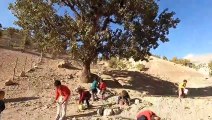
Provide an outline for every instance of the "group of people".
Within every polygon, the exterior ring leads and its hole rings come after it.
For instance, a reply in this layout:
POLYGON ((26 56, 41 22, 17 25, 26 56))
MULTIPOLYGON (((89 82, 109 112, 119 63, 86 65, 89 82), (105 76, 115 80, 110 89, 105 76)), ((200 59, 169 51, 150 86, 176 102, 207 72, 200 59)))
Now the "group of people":
MULTIPOLYGON (((86 107, 88 108, 90 107, 90 103, 89 102, 92 96, 93 101, 95 101, 99 99, 98 95, 97 97, 98 90, 101 96, 101 99, 105 100, 105 95, 106 87, 107 87, 105 82, 101 79, 99 81, 96 79, 95 78, 91 86, 91 92, 84 89, 80 87, 77 88, 76 91, 79 95, 79 99, 78 103, 81 105, 85 103, 86 103, 86 107)), ((70 97, 71 93, 70 89, 66 86, 61 84, 62 83, 58 80, 55 80, 54 85, 56 88, 56 96, 55 103, 57 103, 57 113, 56 120, 63 120, 65 118, 66 114, 67 104, 70 97)))
MULTIPOLYGON (((76 89, 76 91, 79 95, 79 99, 78 103, 81 104, 86 103, 87 108, 91 107, 89 102, 92 96, 93 101, 95 101, 99 99, 98 94, 97 96, 98 90, 101 96, 100 99, 105 99, 105 94, 107 86, 105 82, 101 79, 100 80, 94 79, 91 86, 91 92, 84 89, 80 87, 76 89)), ((63 120, 65 119, 68 102, 70 98, 71 93, 70 89, 66 86, 61 84, 62 83, 58 80, 55 80, 54 85, 56 88, 56 97, 54 103, 57 103, 57 113, 56 120, 63 120)), ((145 110, 147 111, 140 111, 136 117, 137 120, 160 120, 160 117, 159 117, 153 112, 149 110, 145 110)), ((129 106, 131 104, 130 99, 130 97, 127 91, 125 90, 123 90, 119 95, 117 99, 117 104, 121 105, 125 105, 129 106)), ((179 94, 179 98, 185 97, 187 93, 186 88, 187 80, 184 80, 183 83, 179 84, 179 91, 178 89, 179 94)), ((3 100, 5 93, 4 91, 0 91, 0 120, 1 120, 1 113, 5 108, 5 104, 3 100)))
MULTIPOLYGON (((92 96, 93 101, 100 99, 97 97, 98 90, 101 96, 101 99, 105 100, 105 93, 107 85, 106 84, 101 78, 99 82, 98 81, 96 78, 92 83, 91 88, 91 92, 84 89, 80 87, 76 89, 76 91, 79 95, 79 99, 78 103, 81 104, 86 103, 86 104, 89 109, 90 105, 89 102, 92 96)), ((71 93, 70 89, 66 86, 61 84, 62 83, 58 80, 55 80, 54 84, 56 88, 56 96, 55 103, 57 103, 57 113, 56 120, 64 120, 66 115, 67 104, 70 97, 71 93)), ((160 120, 160 119, 154 112, 147 110, 148 111, 143 111, 139 113, 136 117, 137 120, 160 120)), ((130 97, 127 91, 125 90, 123 90, 119 95, 117 100, 117 104, 121 105, 125 105, 129 106, 130 104, 130 97)))

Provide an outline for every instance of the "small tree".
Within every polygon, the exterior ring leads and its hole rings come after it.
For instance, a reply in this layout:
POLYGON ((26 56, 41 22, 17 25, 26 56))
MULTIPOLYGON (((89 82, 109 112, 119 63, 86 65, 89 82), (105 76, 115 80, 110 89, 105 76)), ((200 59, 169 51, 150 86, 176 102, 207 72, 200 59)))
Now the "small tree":
POLYGON ((13 41, 14 43, 13 38, 16 32, 17 34, 19 31, 19 30, 12 27, 10 27, 6 29, 7 34, 10 38, 10 40, 8 42, 8 46, 11 46, 11 44, 13 41))
POLYGON ((163 56, 163 60, 168 60, 166 56, 163 56))
POLYGON ((212 62, 211 60, 208 64, 209 69, 210 71, 209 73, 212 77, 212 62))
POLYGON ((0 23, 0 39, 2 36, 2 25, 0 23))
POLYGON ((160 13, 158 3, 154 0, 35 0, 16 0, 16 2, 9 7, 18 19, 19 20, 15 23, 25 30, 29 30, 29 35, 37 41, 41 51, 50 52, 54 50, 60 51, 64 47, 64 43, 66 43, 72 56, 83 63, 82 77, 81 78, 82 82, 88 82, 91 76, 90 69, 90 65, 94 58, 96 58, 99 53, 103 54, 110 53, 110 57, 117 56, 127 58, 132 57, 136 60, 145 59, 147 55, 150 55, 150 49, 156 49, 159 45, 159 41, 163 42, 167 42, 168 40, 167 36, 170 28, 175 28, 179 22, 178 18, 174 17, 175 13, 173 12, 169 12, 167 8, 160 13), (112 26, 118 26, 117 28, 112 26), (64 12, 58 11, 63 10, 64 12))

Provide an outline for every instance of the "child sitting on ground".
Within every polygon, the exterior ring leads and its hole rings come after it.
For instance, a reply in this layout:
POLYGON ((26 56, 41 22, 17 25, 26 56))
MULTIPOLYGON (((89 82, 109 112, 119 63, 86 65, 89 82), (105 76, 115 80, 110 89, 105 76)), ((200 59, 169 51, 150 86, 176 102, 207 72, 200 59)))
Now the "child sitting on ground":
POLYGON ((118 99, 118 101, 117 101, 119 105, 125 105, 129 106, 130 104, 130 97, 127 91, 126 90, 122 90, 122 91, 119 96, 118 99))

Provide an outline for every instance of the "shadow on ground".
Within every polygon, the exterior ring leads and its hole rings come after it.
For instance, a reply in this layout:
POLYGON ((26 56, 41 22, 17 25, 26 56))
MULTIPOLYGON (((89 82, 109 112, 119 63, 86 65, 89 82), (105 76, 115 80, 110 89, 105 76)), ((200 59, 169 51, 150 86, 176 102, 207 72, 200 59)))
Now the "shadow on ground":
POLYGON ((69 119, 71 119, 75 117, 75 118, 84 117, 90 117, 96 115, 97 113, 98 112, 94 111, 92 112, 81 114, 70 116, 66 117, 69 119))
MULTIPOLYGON (((140 92, 147 92, 148 95, 157 96, 166 96, 173 97, 173 96, 177 97, 178 93, 177 94, 178 88, 178 86, 174 83, 167 81, 161 79, 144 73, 134 71, 116 70, 111 70, 113 71, 108 71, 103 73, 110 76, 115 80, 105 80, 109 88, 120 88, 136 90, 140 92), (118 81, 128 79, 126 78, 130 78, 130 85, 121 85, 118 81)), ((189 92, 188 98, 189 97, 207 97, 212 96, 212 86, 208 86, 210 87, 198 88, 188 88, 189 92)))
POLYGON ((136 90, 140 92, 147 92, 148 95, 153 95, 168 96, 177 95, 176 90, 177 92, 177 87, 174 83, 160 79, 144 73, 134 71, 112 70, 113 71, 108 71, 103 73, 110 76, 115 79, 113 81, 109 80, 105 80, 109 88, 120 88, 136 90), (130 85, 123 85, 123 86, 117 81, 122 80, 123 80, 130 77, 130 85))
POLYGON ((28 101, 32 100, 39 99, 39 97, 17 97, 19 98, 15 98, 5 99, 6 104, 7 103, 14 102, 19 102, 28 101))
POLYGON ((189 95, 187 96, 196 97, 207 97, 212 96, 212 86, 208 86, 210 87, 198 88, 188 88, 189 92, 189 95))

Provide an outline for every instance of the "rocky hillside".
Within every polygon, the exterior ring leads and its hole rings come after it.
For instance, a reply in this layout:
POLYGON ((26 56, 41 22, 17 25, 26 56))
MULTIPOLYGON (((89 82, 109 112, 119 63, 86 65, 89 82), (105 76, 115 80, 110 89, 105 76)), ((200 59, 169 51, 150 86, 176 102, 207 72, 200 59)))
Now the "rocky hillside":
POLYGON ((81 68, 73 62, 73 66, 68 69, 62 68, 58 68, 58 64, 63 60, 53 60, 45 58, 42 63, 37 66, 33 71, 29 71, 39 59, 39 57, 35 55, 23 53, 15 51, 0 49, 0 89, 5 90, 6 94, 5 98, 6 104, 6 109, 2 114, 3 120, 53 120, 56 112, 56 105, 53 104, 54 94, 53 80, 57 79, 61 80, 63 84, 67 85, 72 91, 72 95, 68 106, 67 119, 70 120, 74 119, 89 120, 95 119, 104 120, 113 120, 117 119, 122 120, 133 120, 138 111, 146 109, 149 109, 154 111, 165 120, 212 120, 211 113, 212 109, 212 105, 210 100, 212 95, 211 78, 206 79, 204 75, 192 69, 156 58, 145 64, 147 69, 143 72, 123 70, 114 70, 108 67, 105 62, 98 63, 97 65, 92 65, 92 72, 99 74, 106 82, 111 96, 105 101, 91 102, 92 106, 92 109, 82 111, 78 111, 78 106, 76 103, 75 99, 78 95, 73 91, 79 84, 89 90, 90 84, 83 84, 79 82, 79 75, 81 68), (108 104, 110 109, 112 108, 116 109, 118 106, 114 104, 117 93, 124 89, 127 90, 133 100, 139 99, 140 103, 134 103, 129 107, 123 108, 120 114, 109 116, 105 116, 101 117, 96 114, 97 109, 108 104), (176 94, 177 87, 176 83, 180 82, 184 79, 188 79, 188 87, 190 92, 189 97, 180 101, 177 97, 177 92, 176 94), (11 79, 13 74, 13 69, 17 58, 19 59, 17 66, 15 79, 13 82, 18 84, 11 86, 5 86, 6 80, 11 79), (27 67, 25 68, 26 74, 24 77, 20 77, 21 70, 23 71, 25 62, 27 67), (27 62, 24 61, 27 57, 27 62))

